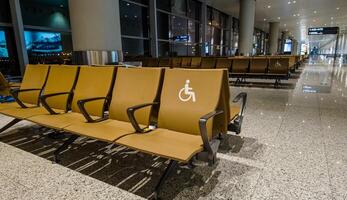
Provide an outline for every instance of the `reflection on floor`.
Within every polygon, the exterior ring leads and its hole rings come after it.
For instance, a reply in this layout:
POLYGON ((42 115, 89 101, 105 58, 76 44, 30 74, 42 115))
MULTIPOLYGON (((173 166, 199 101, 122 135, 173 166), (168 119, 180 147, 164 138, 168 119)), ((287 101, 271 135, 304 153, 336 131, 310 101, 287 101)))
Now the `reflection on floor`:
MULTIPOLYGON (((199 166, 192 170, 181 168, 168 180, 162 191, 162 199, 329 199, 346 200, 347 196, 347 122, 347 67, 341 66, 333 67, 327 64, 312 64, 305 67, 300 77, 296 82, 294 89, 280 89, 245 87, 230 87, 233 95, 241 91, 249 93, 249 100, 242 132, 240 136, 226 135, 218 152, 219 162, 213 167, 199 166)), ((51 130, 23 121, 0 138, 0 199, 140 199, 149 197, 167 162, 163 159, 143 154, 118 146, 112 146, 98 141, 81 139, 63 154, 61 165, 52 164, 52 153, 66 138, 52 139, 47 136, 51 130)), ((0 126, 12 119, 1 115, 0 126)))

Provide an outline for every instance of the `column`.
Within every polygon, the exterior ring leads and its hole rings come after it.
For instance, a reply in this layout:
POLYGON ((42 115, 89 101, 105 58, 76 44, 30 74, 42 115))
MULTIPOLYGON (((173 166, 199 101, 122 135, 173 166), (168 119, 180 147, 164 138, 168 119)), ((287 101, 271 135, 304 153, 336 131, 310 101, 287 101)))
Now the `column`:
POLYGON ((74 60, 75 64, 107 64, 122 61, 122 55, 121 51, 122 49, 120 25, 119 4, 119 0, 69 0, 70 19, 72 35, 74 55, 74 60))
POLYGON ((269 25, 270 23, 269 38, 269 52, 272 56, 273 55, 278 53, 278 45, 279 31, 279 27, 280 23, 278 22, 270 22, 269 25))
POLYGON ((297 51, 298 43, 295 39, 292 39, 292 50, 291 55, 297 55, 297 51))
POLYGON ((149 3, 149 8, 150 26, 150 32, 151 56, 157 58, 158 56, 158 42, 157 25, 157 19, 156 4, 156 0, 150 0, 149 3))
POLYGON ((205 51, 206 47, 206 38, 207 22, 207 7, 206 0, 202 0, 201 11, 201 32, 202 40, 202 44, 200 52, 201 56, 205 56, 206 55, 205 51))
POLYGON ((251 55, 253 46, 253 37, 254 27, 255 11, 256 1, 254 0, 240 0, 240 11, 239 18, 240 22, 239 39, 239 50, 240 54, 247 56, 251 55))
POLYGON ((21 12, 20 4, 19 0, 9 0, 10 4, 12 22, 14 33, 17 51, 21 74, 23 75, 25 71, 25 67, 29 62, 28 56, 25 43, 24 33, 24 29, 21 12))

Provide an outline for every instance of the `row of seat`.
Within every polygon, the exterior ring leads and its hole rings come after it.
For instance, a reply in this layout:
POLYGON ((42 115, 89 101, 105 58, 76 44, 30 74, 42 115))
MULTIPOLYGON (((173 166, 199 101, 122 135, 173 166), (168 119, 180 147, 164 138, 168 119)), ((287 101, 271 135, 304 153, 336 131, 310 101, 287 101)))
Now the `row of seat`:
POLYGON ((155 189, 154 196, 156 196, 169 173, 180 163, 190 163, 194 159, 202 160, 212 165, 215 161, 221 135, 228 131, 240 132, 247 95, 243 92, 236 96, 231 104, 229 100, 230 96, 229 92, 227 71, 222 69, 201 70, 183 69, 144 68, 69 66, 28 65, 26 69, 20 89, 10 91, 17 102, 0 104, 0 113, 15 118, 0 130, 0 134, 22 120, 27 120, 52 129, 72 133, 69 139, 54 152, 56 163, 60 160, 60 153, 81 136, 120 145, 146 153, 169 159, 170 163, 155 189))
POLYGON ((260 56, 258 57, 228 57, 230 58, 222 57, 183 57, 161 58, 147 58, 142 61, 142 65, 145 67, 159 67, 182 68, 191 68, 210 69, 219 68, 228 69, 231 77, 237 78, 237 82, 240 80, 247 78, 262 78, 275 79, 275 87, 282 79, 288 79, 290 75, 290 72, 294 72, 297 67, 304 61, 304 57, 300 56, 260 56))

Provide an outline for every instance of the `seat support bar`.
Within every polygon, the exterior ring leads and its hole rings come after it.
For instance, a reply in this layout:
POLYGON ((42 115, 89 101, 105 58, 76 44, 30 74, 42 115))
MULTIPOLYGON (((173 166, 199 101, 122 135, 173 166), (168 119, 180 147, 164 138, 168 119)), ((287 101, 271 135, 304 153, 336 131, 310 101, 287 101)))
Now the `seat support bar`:
POLYGON ((69 147, 69 145, 70 145, 77 139, 78 139, 79 136, 77 135, 71 135, 70 138, 63 143, 62 146, 59 147, 54 153, 54 161, 55 163, 59 163, 61 161, 59 155, 60 153, 69 147))
POLYGON ((21 119, 14 119, 11 121, 3 127, 0 129, 0 133, 4 132, 5 131, 9 128, 21 121, 21 119))
POLYGON ((170 162, 165 170, 164 174, 161 177, 157 185, 156 184, 155 190, 153 195, 154 199, 158 199, 158 195, 162 186, 166 180, 175 169, 178 165, 178 162, 174 160, 170 160, 170 162))

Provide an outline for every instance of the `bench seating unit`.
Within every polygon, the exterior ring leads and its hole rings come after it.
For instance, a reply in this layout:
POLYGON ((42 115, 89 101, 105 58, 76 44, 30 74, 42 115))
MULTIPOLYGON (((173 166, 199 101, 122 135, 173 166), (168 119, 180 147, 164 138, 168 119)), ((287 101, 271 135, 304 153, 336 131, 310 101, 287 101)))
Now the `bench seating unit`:
MULTIPOLYGON (((25 119, 43 126, 58 130, 73 133, 54 153, 55 162, 60 162, 60 153, 81 136, 87 137, 127 147, 145 153, 162 157, 171 160, 155 188, 154 197, 156 198, 165 180, 179 163, 192 166, 195 159, 207 162, 212 166, 215 162, 221 136, 229 131, 240 132, 247 95, 242 92, 234 98, 231 106, 228 82, 228 72, 224 69, 207 69, 203 70, 193 69, 135 68, 91 67, 62 67, 52 66, 47 81, 44 92, 40 99, 43 107, 36 106, 32 108, 20 107, 10 108, 0 111, 2 113, 14 117, 19 120, 25 119), (24 115, 21 111, 31 109, 31 115, 24 115), (108 107, 109 115, 105 115, 105 108, 108 107), (60 85, 62 79, 64 83, 60 85)), ((26 103, 35 103, 38 98, 38 94, 30 96, 34 99, 17 98, 26 103)), ((41 67, 39 71, 48 71, 48 67, 41 67)), ((24 78, 23 83, 36 80, 24 78)), ((26 73, 33 75, 30 66, 26 73)), ((13 125, 5 125, 2 131, 13 125)), ((45 76, 43 72, 35 77, 45 76)), ((43 84, 34 87, 42 86, 43 84)))

